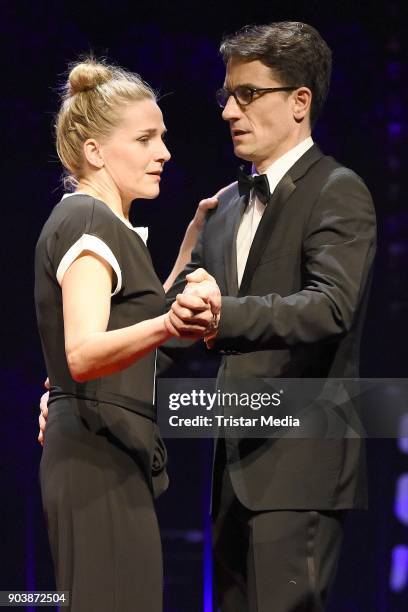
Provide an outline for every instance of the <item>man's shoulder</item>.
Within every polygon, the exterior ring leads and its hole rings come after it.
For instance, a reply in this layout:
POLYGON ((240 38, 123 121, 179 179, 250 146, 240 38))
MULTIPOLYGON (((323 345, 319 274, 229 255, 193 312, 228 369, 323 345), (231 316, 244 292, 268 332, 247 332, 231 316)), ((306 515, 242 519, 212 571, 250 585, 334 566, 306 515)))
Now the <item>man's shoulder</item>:
POLYGON ((218 200, 218 205, 207 213, 207 221, 209 222, 216 223, 222 219, 231 212, 231 211, 238 203, 240 199, 238 188, 238 182, 236 181, 222 188, 217 192, 216 196, 218 200))
POLYGON ((313 180, 319 180, 324 185, 331 185, 347 183, 359 183, 365 185, 364 179, 355 172, 355 171, 339 162, 334 157, 327 155, 322 155, 309 169, 307 175, 313 180))
POLYGON ((223 207, 227 205, 239 198, 238 182, 236 181, 226 186, 219 190, 218 195, 219 207, 223 207))
POLYGON ((324 155, 309 171, 309 181, 302 184, 303 192, 309 195, 312 206, 321 214, 321 209, 332 210, 334 206, 337 212, 341 210, 347 215, 368 213, 373 219, 375 215, 373 201, 369 190, 363 179, 353 170, 339 162, 333 157, 324 155))

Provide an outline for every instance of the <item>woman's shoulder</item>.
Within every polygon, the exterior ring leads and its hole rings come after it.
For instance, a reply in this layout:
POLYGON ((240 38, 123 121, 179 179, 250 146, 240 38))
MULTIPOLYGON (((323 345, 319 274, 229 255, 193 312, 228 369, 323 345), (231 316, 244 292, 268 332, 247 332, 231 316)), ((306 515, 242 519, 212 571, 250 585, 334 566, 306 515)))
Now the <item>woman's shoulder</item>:
POLYGON ((68 197, 64 197, 55 205, 50 214, 43 227, 39 239, 39 243, 43 240, 47 241, 54 238, 60 239, 64 236, 68 240, 81 234, 86 232, 91 225, 94 215, 95 203, 93 198, 80 194, 73 194, 68 197))
POLYGON ((96 214, 106 214, 106 205, 94 198, 94 197, 84 193, 74 193, 70 194, 65 194, 57 205, 56 207, 60 212, 61 217, 79 216, 81 217, 96 214))
POLYGON ((121 235, 116 230, 115 217, 107 205, 91 196, 80 193, 75 193, 64 198, 55 206, 41 232, 37 245, 37 250, 40 254, 45 249, 56 270, 67 253, 78 253, 82 250, 90 250, 100 253, 101 249, 105 254, 108 250, 113 253, 112 258, 119 258, 120 252, 121 235))
POLYGON ((86 194, 76 193, 65 197, 55 206, 42 230, 39 241, 56 242, 69 245, 85 235, 93 236, 109 245, 112 250, 119 251, 121 245, 130 233, 123 221, 102 201, 86 194))
POLYGON ((95 201, 94 198, 85 194, 79 194, 74 193, 70 194, 65 194, 53 209, 49 218, 55 218, 56 222, 62 222, 91 216, 95 205, 95 201))
POLYGON ((112 212, 107 205, 91 196, 86 194, 78 193, 65 195, 55 207, 50 216, 54 221, 55 225, 61 227, 74 227, 78 226, 90 228, 92 226, 112 222, 112 212))

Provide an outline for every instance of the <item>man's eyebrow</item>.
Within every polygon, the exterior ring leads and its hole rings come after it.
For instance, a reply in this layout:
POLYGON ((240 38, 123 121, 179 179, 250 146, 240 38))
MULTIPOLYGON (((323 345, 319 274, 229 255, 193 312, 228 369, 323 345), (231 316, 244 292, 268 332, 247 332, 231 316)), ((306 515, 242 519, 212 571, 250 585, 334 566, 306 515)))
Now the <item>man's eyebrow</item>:
MULTIPOLYGON (((247 87, 252 89, 255 88, 255 89, 262 88, 258 85, 256 85, 252 83, 243 82, 245 83, 239 83, 233 88, 234 90, 238 87, 247 87)), ((228 86, 228 84, 224 84, 224 88, 230 90, 232 89, 228 86)))

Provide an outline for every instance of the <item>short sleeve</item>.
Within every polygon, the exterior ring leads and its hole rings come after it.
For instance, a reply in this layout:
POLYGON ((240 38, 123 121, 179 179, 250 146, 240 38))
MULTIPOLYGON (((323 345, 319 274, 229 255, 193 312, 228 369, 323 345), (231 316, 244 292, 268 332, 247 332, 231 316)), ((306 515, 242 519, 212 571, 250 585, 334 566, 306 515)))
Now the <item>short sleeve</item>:
POLYGON ((111 266, 115 277, 112 288, 112 295, 118 294, 122 287, 122 278, 120 248, 120 232, 113 213, 106 205, 89 196, 78 195, 68 198, 60 203, 55 228, 50 234, 47 246, 47 250, 57 282, 61 285, 65 273, 82 252, 87 251, 93 252, 103 259, 111 266))

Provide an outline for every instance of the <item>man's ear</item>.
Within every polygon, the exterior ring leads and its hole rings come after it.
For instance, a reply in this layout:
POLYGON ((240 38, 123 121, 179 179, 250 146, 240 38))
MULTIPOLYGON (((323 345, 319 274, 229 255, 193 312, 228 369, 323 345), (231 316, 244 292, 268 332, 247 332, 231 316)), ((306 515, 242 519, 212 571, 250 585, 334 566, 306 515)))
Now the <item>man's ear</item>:
POLYGON ((99 169, 104 166, 104 161, 100 149, 100 144, 94 139, 87 139, 83 145, 83 150, 86 161, 94 168, 99 169))
POLYGON ((293 113, 294 119, 298 122, 303 121, 306 116, 310 114, 310 110, 312 98, 312 93, 310 89, 306 87, 301 87, 292 93, 294 98, 293 113))

